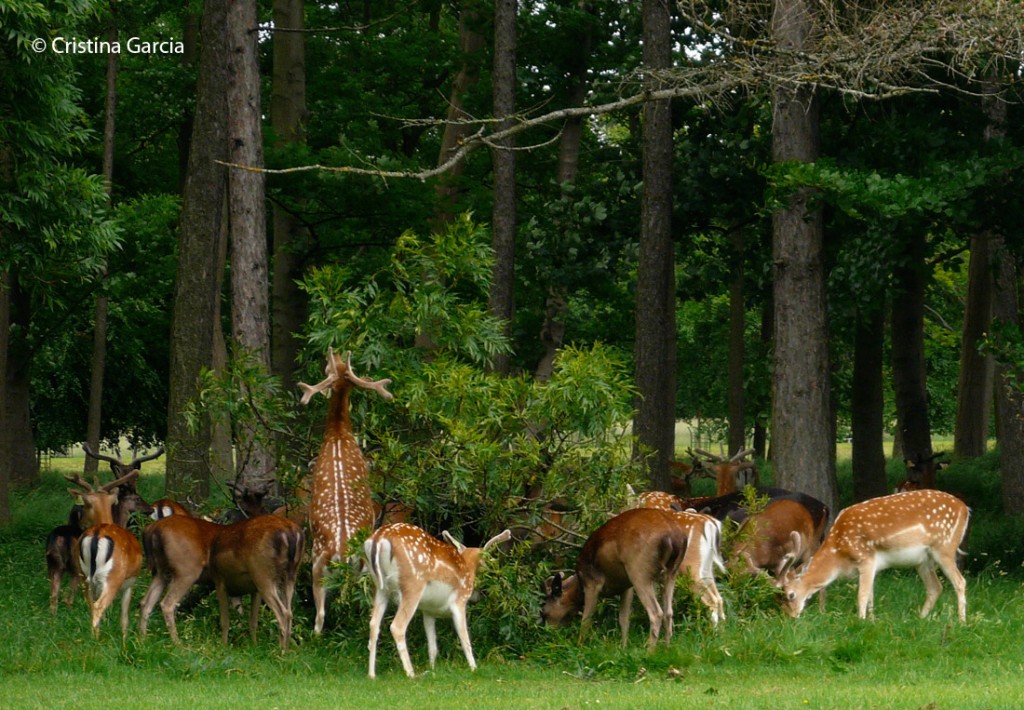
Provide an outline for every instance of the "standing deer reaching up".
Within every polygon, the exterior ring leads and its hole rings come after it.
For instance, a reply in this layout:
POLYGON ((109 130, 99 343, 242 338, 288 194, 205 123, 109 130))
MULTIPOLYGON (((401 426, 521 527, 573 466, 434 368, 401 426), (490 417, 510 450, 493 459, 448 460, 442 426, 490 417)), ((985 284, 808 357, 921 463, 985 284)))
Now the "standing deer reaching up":
POLYGON ((329 349, 324 380, 315 385, 299 383, 304 392, 301 401, 305 405, 319 392, 330 398, 324 440, 312 470, 309 524, 313 539, 312 585, 316 610, 315 633, 320 634, 324 626, 326 590, 322 581, 328 564, 353 556, 357 552, 346 550, 347 543, 360 528, 372 528, 374 521, 373 505, 368 479, 367 463, 353 434, 350 416, 350 393, 353 387, 373 390, 388 401, 394 397, 386 388, 391 379, 373 381, 357 376, 352 368, 350 352, 343 358, 329 349))

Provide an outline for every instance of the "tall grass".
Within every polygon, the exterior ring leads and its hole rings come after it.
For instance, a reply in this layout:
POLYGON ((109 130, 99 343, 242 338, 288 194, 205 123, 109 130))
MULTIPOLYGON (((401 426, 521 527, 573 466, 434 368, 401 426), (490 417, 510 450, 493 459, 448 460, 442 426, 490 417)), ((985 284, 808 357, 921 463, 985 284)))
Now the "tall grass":
MULTIPOLYGON (((1024 588, 1020 566, 1020 522, 1004 520, 998 512, 998 470, 993 458, 954 467, 941 479, 970 498, 974 512, 968 579, 969 621, 959 624, 949 583, 930 619, 917 618, 925 591, 915 572, 884 571, 877 579, 874 621, 856 619, 855 583, 837 582, 830 589, 825 613, 812 603, 799 620, 785 619, 757 588, 723 581, 728 620, 712 629, 704 611, 680 594, 673 641, 648 654, 643 649, 647 621, 636 613, 630 646, 620 649, 613 603, 604 603, 589 639, 579 642, 577 625, 557 630, 540 628, 534 613, 511 621, 500 613, 506 598, 526 594, 539 601, 540 571, 528 589, 513 589, 514 582, 530 575, 520 557, 499 558, 479 582, 485 599, 470 608, 470 628, 481 670, 470 673, 449 624, 438 624, 441 653, 437 670, 413 681, 406 680, 387 632, 381 636, 377 682, 366 679, 366 604, 347 614, 344 599, 364 593, 356 582, 340 592, 328 615, 336 625, 319 638, 312 637, 309 607, 297 601, 296 646, 283 654, 276 649, 273 616, 264 611, 258 644, 249 643, 244 617, 235 618, 230 646, 221 646, 215 601, 209 598, 178 618, 183 646, 172 647, 158 613, 152 618, 150 637, 141 641, 133 629, 122 644, 115 613, 107 615, 99 641, 92 640, 82 599, 49 616, 42 542, 49 529, 63 520, 70 502, 59 474, 48 471, 40 488, 14 494, 14 524, 0 532, 0 699, 3 707, 87 708, 98 707, 352 707, 383 704, 391 708, 477 707, 576 708, 620 707, 839 708, 1007 708, 1024 706, 1024 652, 1018 638, 1024 623, 1024 588)), ((409 644, 417 671, 427 671, 426 646, 419 624, 412 625, 409 644)), ((156 498, 160 487, 159 467, 148 468, 141 484, 143 494, 156 498)), ((149 580, 140 579, 135 596, 135 608, 149 580)))

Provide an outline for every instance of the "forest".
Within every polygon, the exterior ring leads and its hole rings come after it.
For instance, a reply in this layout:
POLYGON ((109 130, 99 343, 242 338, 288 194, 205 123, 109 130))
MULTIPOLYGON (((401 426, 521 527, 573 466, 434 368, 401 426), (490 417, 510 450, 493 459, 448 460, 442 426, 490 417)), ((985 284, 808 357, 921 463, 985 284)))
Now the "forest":
POLYGON ((627 481, 664 490, 672 461, 694 445, 730 454, 748 447, 771 462, 776 484, 811 493, 837 509, 836 442, 851 442, 853 494, 858 501, 887 491, 886 460, 934 458, 933 435, 953 438, 948 455, 962 461, 998 447, 1004 512, 1024 512, 1024 436, 1020 288, 1022 7, 1014 1, 850 3, 554 0, 339 2, 193 0, 189 3, 0 0, 3 53, 0 149, 0 523, 10 520, 10 491, 37 484, 46 458, 86 441, 92 448, 166 446, 166 493, 201 505, 226 488, 286 494, 300 484, 323 436, 324 405, 298 406, 298 381, 317 382, 328 348, 351 352, 360 373, 392 379, 395 404, 354 397, 353 419, 373 465, 374 491, 414 506, 427 520, 496 523, 493 501, 517 502, 528 491, 574 496, 583 508, 627 481), (696 433, 680 441, 677 421, 696 433))

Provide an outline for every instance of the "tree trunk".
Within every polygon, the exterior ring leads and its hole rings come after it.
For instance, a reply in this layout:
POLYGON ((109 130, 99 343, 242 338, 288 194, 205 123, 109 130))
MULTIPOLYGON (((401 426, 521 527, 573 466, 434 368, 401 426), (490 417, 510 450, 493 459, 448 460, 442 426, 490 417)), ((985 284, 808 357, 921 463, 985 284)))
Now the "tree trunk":
POLYGON ((30 382, 32 362, 34 353, 27 338, 31 321, 32 305, 30 294, 21 287, 16 274, 8 274, 8 292, 9 325, 5 367, 5 384, 4 399, 0 404, 6 409, 3 435, 7 437, 1 450, 9 467, 9 480, 12 485, 25 485, 37 483, 39 471, 34 442, 30 404, 30 382))
POLYGON ((855 336, 852 393, 851 397, 852 459, 852 468, 854 499, 860 501, 883 495, 887 492, 886 468, 883 439, 884 423, 884 380, 883 376, 885 315, 882 307, 868 313, 859 313, 855 336))
MULTIPOLYGON (((219 481, 234 479, 235 474, 234 448, 230 415, 224 414, 211 419, 211 439, 210 472, 219 481)), ((228 355, 222 315, 223 297, 218 297, 215 301, 215 311, 212 326, 212 370, 220 377, 224 376, 228 363, 228 355)), ((218 241, 218 263, 225 264, 227 260, 227 252, 229 242, 227 208, 226 202, 223 206, 223 215, 221 231, 218 241)), ((218 294, 223 294, 223 283, 224 269, 218 269, 216 290, 218 294)))
POLYGON ((973 237, 971 241, 967 296, 962 337, 958 389, 957 411, 954 434, 954 452, 957 457, 969 458, 980 456, 986 452, 991 408, 993 364, 990 356, 980 353, 977 346, 988 330, 991 318, 992 280, 989 252, 989 234, 973 237))
MULTIPOLYGON (((759 397, 752 404, 754 408, 754 426, 752 446, 756 457, 767 460, 770 455, 768 448, 768 423, 770 419, 770 402, 764 401, 759 397)), ((770 352, 774 326, 774 300, 769 293, 761 309, 760 342, 764 353, 770 352)))
MULTIPOLYGON (((494 254, 493 276, 490 291, 489 306, 492 314, 506 321, 505 333, 510 336, 514 313, 515 271, 516 200, 514 138, 510 137, 496 142, 492 155, 494 175, 494 192, 492 218, 492 239, 494 254)), ((513 126, 515 109, 517 21, 518 0, 496 0, 494 14, 494 49, 492 83, 494 117, 499 120, 497 129, 502 130, 513 126)), ((509 355, 499 354, 493 364, 494 371, 508 375, 510 366, 509 355)))
MULTIPOLYGON (((10 496, 11 470, 9 453, 12 445, 7 424, 7 411, 6 376, 7 358, 10 335, 10 294, 8 286, 8 276, 6 271, 0 271, 0 529, 11 523, 10 496)), ((4 162, 5 151, 0 150, 0 162, 4 162)), ((0 244, 3 240, 3 233, 0 229, 0 244)))
POLYGON ((915 459, 919 456, 926 458, 931 456, 930 420, 928 410, 924 348, 925 236, 916 234, 911 235, 903 256, 902 265, 894 270, 896 294, 893 300, 891 329, 893 385, 898 424, 902 434, 904 458, 915 459))
MULTIPOLYGON (((669 480, 669 461, 674 454, 676 376, 676 333, 674 251, 671 228, 673 139, 670 100, 645 102, 643 109, 643 174, 636 316, 635 375, 639 398, 633 428, 641 452, 650 454, 648 468, 652 487, 666 491, 669 480)), ((655 89, 660 83, 653 73, 671 67, 671 39, 670 4, 665 0, 644 0, 642 6, 643 28, 643 64, 649 72, 644 81, 648 89, 655 89)))
MULTIPOLYGON (((178 134, 177 139, 179 170, 179 193, 184 194, 186 177, 188 173, 188 166, 191 140, 194 126, 194 107, 187 103, 183 110, 182 118, 178 126, 178 134)), ((197 61, 198 53, 200 18, 193 12, 189 12, 187 5, 183 18, 183 26, 182 33, 183 49, 181 60, 183 66, 190 67, 197 61)))
MULTIPOLYGON (((773 214, 774 342, 772 453, 776 482, 780 486, 806 492, 836 509, 837 495, 835 469, 830 463, 835 444, 830 423, 830 381, 822 215, 813 205, 813 190, 801 187, 788 196, 787 203, 773 214)), ((819 105, 812 88, 780 85, 773 89, 772 159, 777 163, 789 161, 813 162, 820 156, 819 105)), ((812 49, 808 38, 813 28, 816 6, 805 0, 775 0, 771 33, 782 48, 799 51, 812 49)))
MULTIPOLYGON (((228 173, 232 310, 232 333, 236 347, 232 356, 252 357, 265 371, 270 372, 270 331, 264 174, 234 168, 228 173)), ((256 0, 236 0, 228 5, 229 78, 228 87, 228 140, 230 162, 243 165, 263 166, 263 159, 256 0)), ((236 423, 236 463, 239 482, 246 490, 273 490, 273 458, 251 428, 236 423)))
MULTIPOLYGON (((99 451, 99 443, 101 431, 103 388, 106 355, 108 308, 107 295, 101 290, 96 299, 93 349, 91 365, 89 407, 87 416, 86 439, 93 451, 99 451)), ((117 92, 118 54, 110 52, 107 57, 105 117, 102 170, 108 198, 112 198, 117 92)), ((98 460, 87 456, 85 460, 84 470, 87 475, 95 475, 98 469, 98 460)), ((112 25, 108 30, 108 39, 112 42, 116 42, 118 34, 116 26, 112 25)), ((106 280, 106 269, 102 279, 106 280)))
MULTIPOLYGON (((280 204, 273 206, 273 321, 271 358, 274 374, 280 377, 285 391, 296 391, 295 376, 300 348, 296 334, 301 331, 306 319, 306 299, 296 283, 301 277, 308 237, 306 229, 280 204)), ((298 145, 304 143, 304 125, 306 117, 305 33, 297 32, 275 32, 273 39, 273 76, 270 115, 278 145, 298 145)), ((275 27, 299 30, 304 28, 304 0, 275 0, 273 13, 275 27)))
POLYGON ((732 266, 732 272, 730 282, 730 310, 728 366, 728 453, 733 454, 744 449, 746 445, 745 397, 744 380, 746 310, 744 298, 744 241, 741 229, 734 229, 729 236, 732 266))
POLYGON ((211 367, 214 318, 216 309, 218 274, 224 267, 218 259, 218 240, 222 226, 227 184, 226 170, 213 161, 227 159, 227 89, 226 0, 205 0, 202 27, 203 44, 201 52, 195 117, 183 199, 177 270, 170 340, 170 371, 167 448, 167 495, 199 502, 209 495, 209 464, 210 426, 208 421, 201 422, 198 431, 190 431, 183 417, 184 408, 197 394, 198 376, 202 367, 211 367))
MULTIPOLYGON (((449 160, 463 139, 474 130, 470 124, 461 122, 468 121, 472 118, 464 109, 464 98, 469 89, 478 82, 480 55, 485 45, 484 37, 479 30, 481 19, 474 0, 463 0, 460 12, 459 31, 459 44, 463 60, 461 68, 453 81, 449 98, 449 108, 438 159, 438 166, 449 160)), ((438 180, 435 190, 437 200, 435 223, 437 229, 453 221, 456 201, 459 193, 459 180, 464 170, 464 161, 460 161, 438 180)))

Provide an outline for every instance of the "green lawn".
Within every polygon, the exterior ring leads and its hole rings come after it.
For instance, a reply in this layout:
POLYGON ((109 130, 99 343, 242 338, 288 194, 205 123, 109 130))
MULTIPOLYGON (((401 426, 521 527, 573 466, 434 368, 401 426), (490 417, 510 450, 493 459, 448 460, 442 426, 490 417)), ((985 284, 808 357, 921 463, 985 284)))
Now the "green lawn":
MULTIPOLYGON (((840 581, 831 587, 825 614, 813 602, 800 620, 786 619, 769 605, 743 609, 736 591, 723 584, 729 618, 717 631, 684 603, 676 606, 676 638, 650 655, 642 651, 647 622, 636 612, 630 649, 619 649, 613 609, 606 605, 587 644, 577 643, 577 627, 536 635, 536 615, 520 620, 523 637, 540 639, 530 648, 514 652, 487 637, 478 610, 470 609, 470 625, 481 670, 469 672, 449 625, 439 624, 441 655, 437 671, 409 681, 402 672, 393 643, 385 630, 379 649, 378 681, 366 679, 366 621, 311 638, 308 610, 298 608, 297 645, 284 654, 276 650, 273 617, 265 610, 258 645, 249 643, 243 618, 236 619, 230 648, 220 646, 215 606, 207 599, 191 614, 178 615, 184 646, 172 647, 158 613, 152 618, 150 638, 140 642, 133 631, 122 647, 115 614, 108 614, 98 643, 91 638, 83 600, 51 617, 48 612, 43 543, 46 532, 66 514, 63 486, 53 473, 40 490, 15 495, 15 523, 0 536, 0 706, 16 708, 166 707, 183 708, 291 707, 486 708, 1024 708, 1024 646, 1019 642, 1024 623, 1024 586, 1018 576, 999 573, 997 566, 968 577, 969 622, 956 622, 955 600, 948 584, 931 619, 916 617, 925 592, 914 572, 883 572, 876 587, 876 620, 864 622, 855 617, 855 583, 840 581)), ((420 624, 411 626, 410 647, 417 670, 426 671, 426 651, 420 624)), ((148 471, 142 492, 159 486, 158 475, 148 471)), ((137 586, 133 606, 136 610, 147 580, 137 586)))

